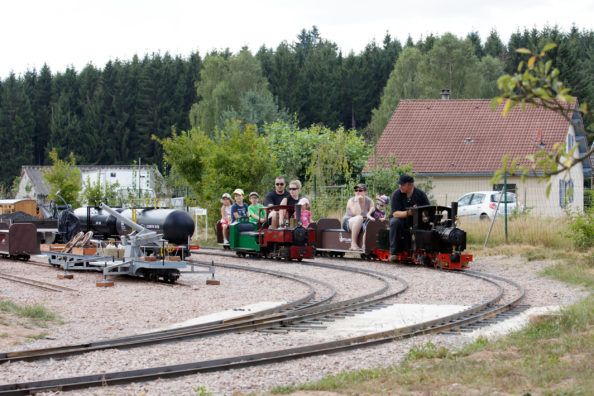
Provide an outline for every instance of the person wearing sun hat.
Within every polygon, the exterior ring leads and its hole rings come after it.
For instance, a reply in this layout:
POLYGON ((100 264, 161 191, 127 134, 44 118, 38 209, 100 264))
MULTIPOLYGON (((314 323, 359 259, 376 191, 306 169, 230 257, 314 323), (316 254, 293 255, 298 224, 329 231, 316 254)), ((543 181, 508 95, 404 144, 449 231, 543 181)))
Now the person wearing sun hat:
POLYGON ((238 218, 247 216, 248 210, 248 205, 244 201, 244 191, 239 188, 234 190, 233 194, 235 202, 231 208, 232 222, 235 223, 240 219, 238 218))
POLYGON ((259 203, 259 194, 256 192, 251 192, 249 195, 249 199, 251 203, 248 207, 248 215, 250 222, 255 223, 264 222, 266 213, 264 210, 260 215, 260 208, 265 207, 259 203))

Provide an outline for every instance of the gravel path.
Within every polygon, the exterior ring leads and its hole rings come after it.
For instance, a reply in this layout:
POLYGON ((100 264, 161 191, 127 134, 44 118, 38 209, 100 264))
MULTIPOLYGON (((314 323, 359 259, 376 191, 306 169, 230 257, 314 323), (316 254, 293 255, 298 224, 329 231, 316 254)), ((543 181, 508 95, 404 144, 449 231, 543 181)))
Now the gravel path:
MULTIPOLYGON (((10 350, 47 347, 138 333, 215 312, 264 301, 285 301, 298 298, 307 293, 306 287, 285 279, 266 275, 218 268, 216 274, 222 286, 205 286, 204 282, 208 275, 182 275, 180 281, 192 287, 172 286, 121 277, 115 278, 116 288, 96 288, 94 282, 102 277, 97 273, 75 273, 75 280, 63 281, 56 279, 57 270, 7 261, 0 261, 0 271, 53 283, 59 283, 77 289, 79 293, 52 293, 0 280, 0 297, 21 304, 41 303, 59 313, 66 323, 51 325, 47 330, 49 338, 9 348, 10 350)), ((192 375, 173 379, 71 392, 67 394, 111 395, 116 394, 182 395, 197 394, 194 390, 202 386, 215 395, 264 391, 274 386, 299 384, 343 371, 384 366, 397 363, 414 345, 426 343, 430 339, 439 346, 456 347, 469 340, 462 336, 433 335, 394 342, 370 348, 324 356, 306 358, 278 364, 212 373, 192 375)), ((0 366, 0 383, 8 383, 112 371, 203 360, 305 345, 311 342, 310 332, 292 332, 285 334, 247 333, 118 351, 97 351, 63 361, 17 362, 0 366)), ((495 290, 484 283, 452 273, 411 266, 392 265, 375 262, 354 262, 321 258, 315 261, 363 267, 401 277, 409 283, 409 290, 398 298, 398 303, 445 304, 476 304, 493 295, 495 290)), ((576 301, 585 293, 557 282, 538 277, 536 273, 548 264, 543 262, 527 262, 521 258, 490 257, 474 261, 473 270, 492 273, 515 280, 526 288, 526 297, 522 303, 534 306, 563 305, 576 301)), ((247 264, 282 271, 303 274, 330 283, 337 288, 337 298, 346 299, 377 289, 382 285, 377 279, 351 273, 281 262, 275 263, 224 258, 219 260, 235 264, 247 264)), ((334 339, 329 333, 326 339, 316 339, 316 343, 334 339)))

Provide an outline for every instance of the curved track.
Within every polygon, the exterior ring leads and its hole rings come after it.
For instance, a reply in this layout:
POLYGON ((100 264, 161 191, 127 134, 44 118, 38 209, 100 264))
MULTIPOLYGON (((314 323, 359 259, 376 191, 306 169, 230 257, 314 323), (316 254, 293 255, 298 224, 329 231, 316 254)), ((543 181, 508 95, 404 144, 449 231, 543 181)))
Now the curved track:
MULTIPOLYGON (((510 309, 517 305, 524 295, 523 287, 512 281, 493 275, 468 271, 460 273, 460 276, 468 276, 493 285, 498 289, 496 295, 459 313, 447 316, 434 320, 357 337, 287 349, 183 364, 101 374, 80 376, 53 380, 36 381, 23 383, 0 385, 0 394, 26 394, 50 389, 65 390, 151 380, 156 378, 175 377, 199 372, 214 371, 264 364, 370 346, 420 334, 446 331, 479 321, 510 309), (504 304, 500 304, 505 290, 512 288, 505 293, 511 296, 504 304)), ((385 285, 379 290, 365 295, 368 299, 357 298, 339 302, 313 305, 302 308, 294 308, 275 316, 240 320, 217 328, 201 329, 203 335, 211 335, 229 331, 246 331, 284 325, 288 323, 309 320, 314 317, 324 317, 374 304, 396 296, 406 290, 406 283, 400 280, 402 286, 400 290, 378 297, 385 292, 385 285)), ((340 266, 334 264, 317 262, 301 264, 359 272, 378 277, 394 277, 379 272, 340 266)), ((178 339, 199 336, 185 334, 178 339)), ((240 267, 229 264, 229 268, 240 267)))

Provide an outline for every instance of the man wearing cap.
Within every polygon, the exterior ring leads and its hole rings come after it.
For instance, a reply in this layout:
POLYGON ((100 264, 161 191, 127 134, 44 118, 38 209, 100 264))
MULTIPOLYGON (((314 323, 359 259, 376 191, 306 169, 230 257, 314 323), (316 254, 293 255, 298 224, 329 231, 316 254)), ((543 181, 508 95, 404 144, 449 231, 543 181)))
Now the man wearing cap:
POLYGON ((248 204, 243 202, 244 198, 244 190, 237 188, 233 193, 235 201, 231 208, 232 223, 236 223, 240 217, 247 216, 248 210, 248 204))
POLYGON ((397 253, 402 251, 406 248, 405 239, 408 235, 408 230, 406 229, 407 221, 407 217, 412 214, 411 208, 430 204, 428 197, 423 191, 414 186, 414 179, 411 175, 402 174, 398 182, 399 188, 392 193, 391 204, 392 217, 390 220, 390 262, 397 262, 397 253))

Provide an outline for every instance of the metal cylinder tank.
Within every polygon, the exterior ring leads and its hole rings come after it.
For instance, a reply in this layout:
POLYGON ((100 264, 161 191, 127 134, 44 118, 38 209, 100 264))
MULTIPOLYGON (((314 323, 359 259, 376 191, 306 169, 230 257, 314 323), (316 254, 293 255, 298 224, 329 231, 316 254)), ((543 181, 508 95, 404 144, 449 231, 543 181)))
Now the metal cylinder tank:
MULTIPOLYGON (((79 222, 78 229, 80 231, 92 230, 95 235, 100 234, 106 238, 117 235, 118 233, 116 226, 116 219, 107 212, 97 208, 91 207, 82 207, 76 209, 73 211, 79 222), (87 223, 87 216, 90 220, 90 224, 87 223)), ((115 209, 119 212, 122 209, 115 209)))
MULTIPOLYGON (((191 216, 187 212, 176 209, 136 209, 136 218, 135 222, 143 227, 163 235, 164 239, 173 244, 183 244, 188 242, 188 238, 194 233, 194 222, 191 216)), ((131 232, 131 229, 120 221, 116 221, 116 227, 119 235, 125 235, 131 232)), ((120 213, 127 218, 133 219, 132 213, 132 209, 126 209, 120 213)))
MULTIPOLYGON (((145 228, 156 232, 163 235, 164 239, 173 244, 183 244, 188 242, 188 238, 194 233, 194 222, 191 216, 187 212, 176 209, 136 209, 136 223, 145 228)), ((73 211, 79 222, 78 230, 83 231, 90 230, 94 231, 95 235, 99 234, 107 237, 121 235, 126 235, 133 231, 127 226, 105 211, 91 207, 89 208, 90 228, 87 223, 87 207, 82 207, 73 211)), ((133 213, 131 209, 115 209, 124 216, 134 221, 133 217, 133 213)))

